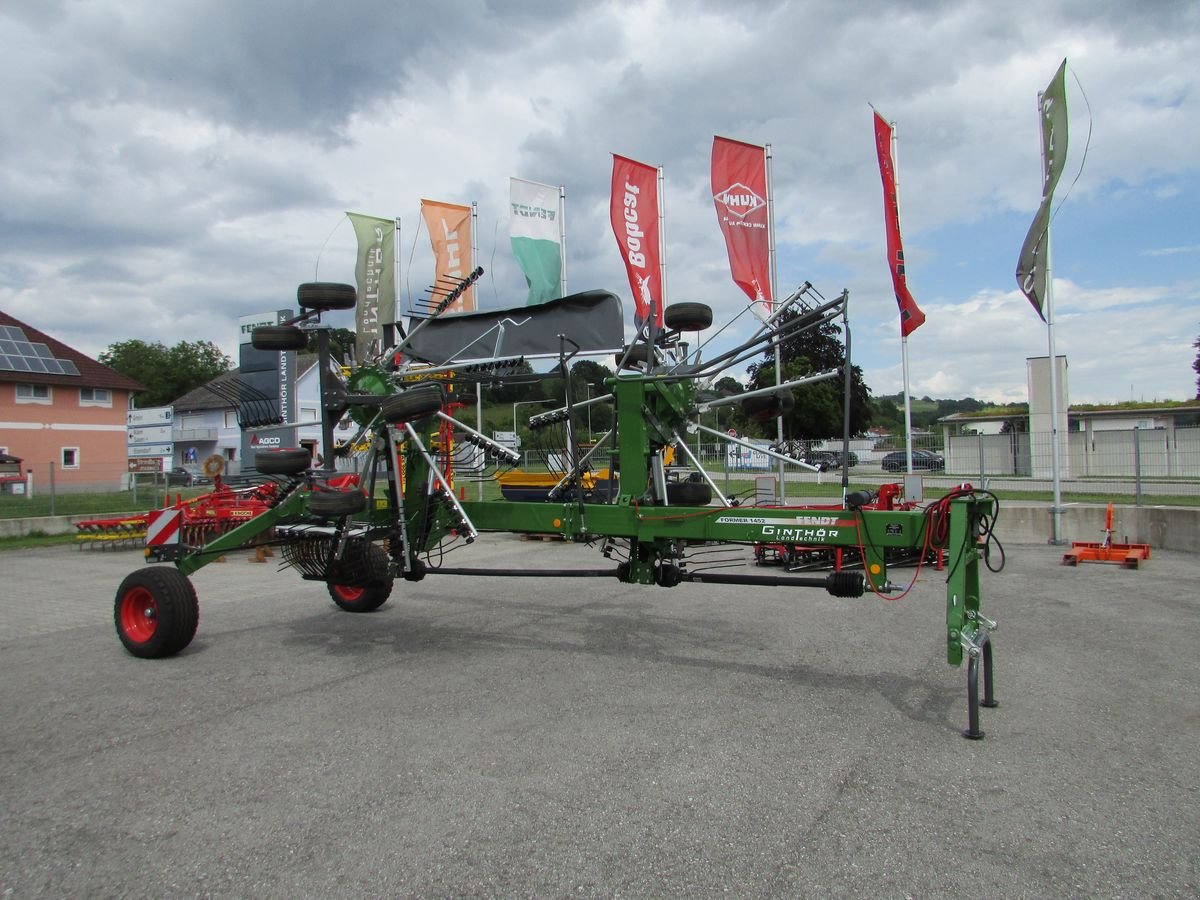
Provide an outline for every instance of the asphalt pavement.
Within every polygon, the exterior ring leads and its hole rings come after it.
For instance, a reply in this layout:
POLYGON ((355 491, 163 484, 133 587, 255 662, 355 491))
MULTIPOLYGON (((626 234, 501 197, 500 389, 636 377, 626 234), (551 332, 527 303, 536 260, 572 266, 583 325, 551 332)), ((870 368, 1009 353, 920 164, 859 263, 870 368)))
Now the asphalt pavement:
POLYGON ((1004 571, 984 574, 984 612, 1001 624, 995 635, 998 710, 983 710, 984 740, 966 741, 965 673, 944 663, 944 575, 926 570, 910 594, 897 601, 833 598, 819 590, 685 584, 671 589, 537 576, 536 569, 604 564, 591 547, 493 534, 446 558, 446 565, 528 567, 530 578, 430 577, 417 584, 398 582, 391 600, 374 614, 339 612, 320 585, 240 552, 195 574, 202 614, 196 641, 176 658, 148 662, 125 654, 112 627, 113 596, 123 576, 144 565, 139 553, 52 548, 0 553, 0 897, 852 896, 1196 896, 1200 889, 1200 692, 1195 649, 1200 638, 1200 567, 1193 555, 1159 550, 1137 571, 1102 564, 1060 567, 1061 547, 1009 545, 1004 571))

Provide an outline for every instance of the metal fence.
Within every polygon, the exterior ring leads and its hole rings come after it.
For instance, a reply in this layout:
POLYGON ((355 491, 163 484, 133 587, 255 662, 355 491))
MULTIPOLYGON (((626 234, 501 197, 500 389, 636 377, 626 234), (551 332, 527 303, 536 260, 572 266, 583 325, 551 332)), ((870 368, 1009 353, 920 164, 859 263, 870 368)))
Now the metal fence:
MULTIPOLYGON (((1059 477, 1064 499, 1084 502, 1118 502, 1150 505, 1164 503, 1200 506, 1200 427, 1166 429, 1134 429, 1062 433, 1059 437, 1059 477)), ((941 435, 913 436, 915 470, 929 487, 950 487, 966 482, 1001 493, 1053 497, 1053 447, 1050 433, 953 434, 944 442, 941 435)), ((907 470, 903 434, 850 441, 850 483, 867 486, 901 479, 907 470)), ((730 443, 693 440, 687 449, 710 474, 740 479, 779 474, 779 463, 763 453, 730 443)), ((796 465, 784 465, 789 497, 798 493, 793 484, 840 482, 841 442, 789 442, 786 449, 790 455, 819 462, 827 468, 819 474, 796 465)), ((530 452, 523 464, 535 469, 545 458, 530 452)), ((773 447, 773 441, 751 440, 760 449, 773 447)), ((688 454, 679 453, 678 465, 689 466, 688 454)), ((598 467, 608 464, 603 455, 594 461, 598 467)))

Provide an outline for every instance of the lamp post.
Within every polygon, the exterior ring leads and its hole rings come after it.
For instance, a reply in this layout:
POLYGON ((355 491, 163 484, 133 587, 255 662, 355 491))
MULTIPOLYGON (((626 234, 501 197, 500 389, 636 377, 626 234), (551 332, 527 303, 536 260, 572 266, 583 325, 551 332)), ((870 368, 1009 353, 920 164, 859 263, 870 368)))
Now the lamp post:
POLYGON ((585 383, 587 391, 587 399, 588 403, 587 408, 588 437, 589 443, 592 439, 593 435, 592 429, 591 410, 590 400, 591 402, 591 388, 593 387, 592 383, 585 383))

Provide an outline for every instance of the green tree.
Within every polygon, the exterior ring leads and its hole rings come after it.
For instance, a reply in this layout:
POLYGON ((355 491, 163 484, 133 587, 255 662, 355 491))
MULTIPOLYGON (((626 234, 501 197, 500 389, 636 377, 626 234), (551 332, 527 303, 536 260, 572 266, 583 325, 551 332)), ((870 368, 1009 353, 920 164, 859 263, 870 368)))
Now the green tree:
MULTIPOLYGON (((780 349, 784 382, 832 369, 839 373, 838 377, 793 389, 795 407, 784 418, 784 438, 813 440, 841 437, 843 429, 843 393, 845 350, 840 338, 841 329, 829 321, 817 327, 809 329, 784 341, 780 349)), ((852 435, 863 433, 872 421, 871 395, 860 367, 851 366, 851 400, 850 431, 852 435)), ((763 361, 749 367, 750 389, 769 387, 775 383, 774 351, 766 351, 763 361)), ((764 434, 773 438, 775 426, 773 422, 759 424, 764 434)), ((789 310, 783 316, 783 326, 801 313, 789 310)))
POLYGON ((149 390, 137 396, 137 405, 143 408, 168 405, 186 393, 205 384, 232 368, 234 362, 209 341, 181 342, 169 348, 160 342, 150 343, 134 339, 112 344, 98 356, 99 361, 119 372, 146 385, 149 390))
POLYGON ((1198 337, 1193 346, 1197 349, 1197 357, 1193 364, 1193 369, 1197 374, 1197 390, 1196 399, 1200 399, 1200 337, 1198 337))
MULTIPOLYGON (((335 362, 340 363, 353 358, 356 339, 356 335, 354 331, 344 328, 334 328, 330 330, 329 342, 331 357, 335 362)), ((318 353, 318 346, 317 331, 309 332, 307 351, 314 354, 318 353)))

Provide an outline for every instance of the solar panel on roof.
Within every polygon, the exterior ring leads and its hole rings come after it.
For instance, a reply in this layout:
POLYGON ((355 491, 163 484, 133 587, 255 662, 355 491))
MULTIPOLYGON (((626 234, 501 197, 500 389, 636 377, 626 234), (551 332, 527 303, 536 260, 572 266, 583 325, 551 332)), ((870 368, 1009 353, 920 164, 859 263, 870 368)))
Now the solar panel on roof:
POLYGON ((21 329, 13 326, 0 326, 0 371, 27 372, 79 376, 78 368, 72 361, 56 358, 47 344, 29 341, 21 329))

